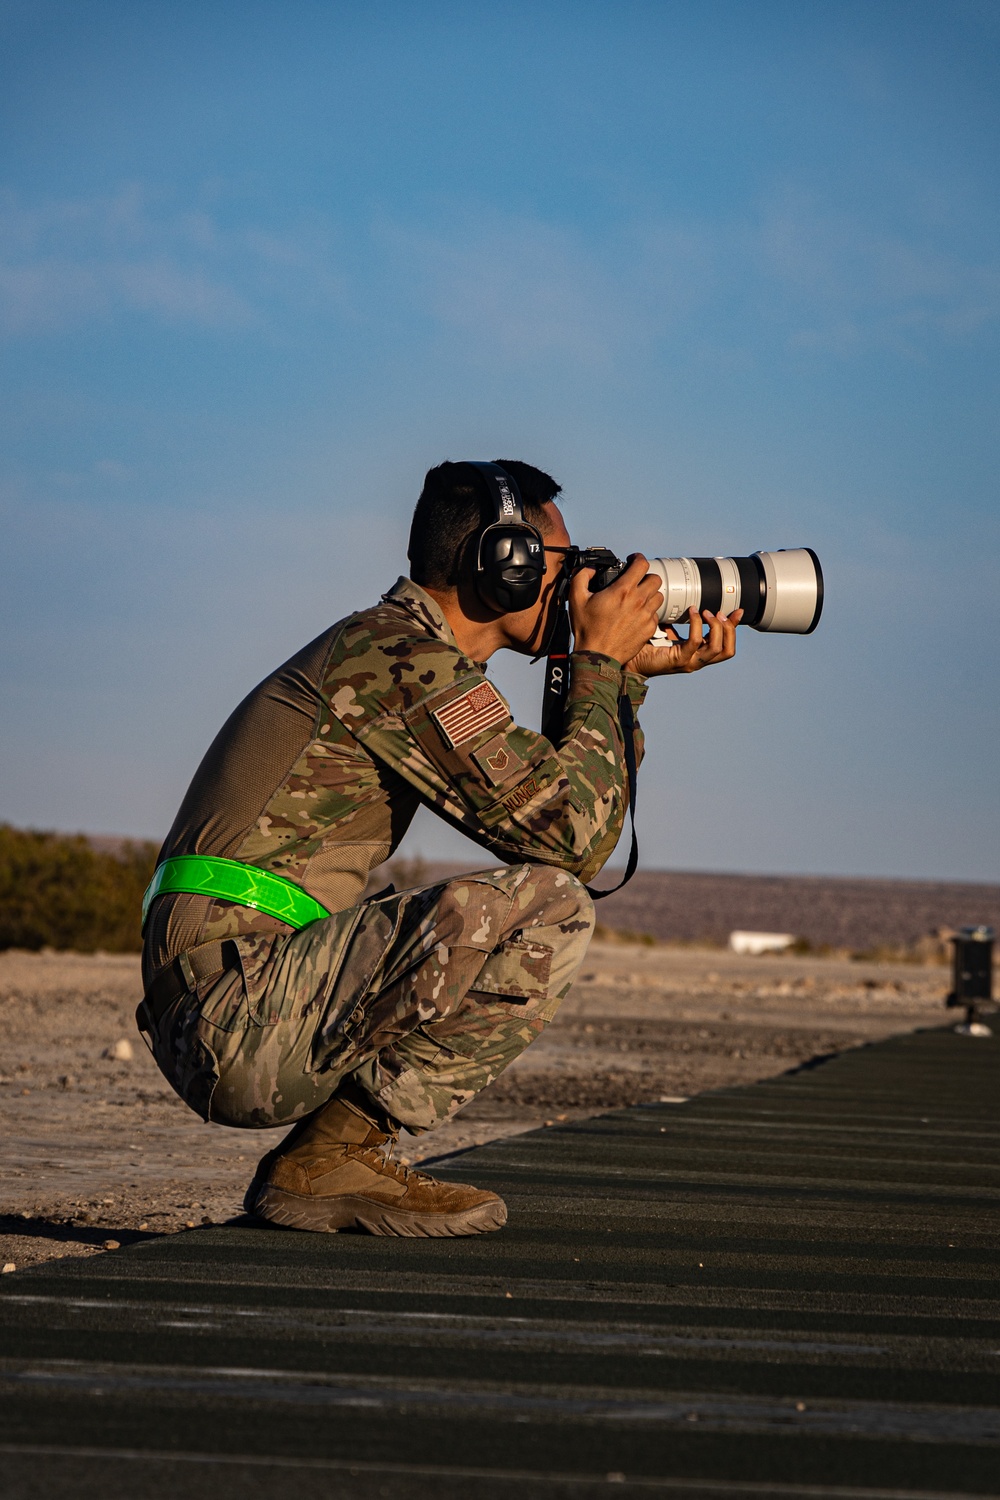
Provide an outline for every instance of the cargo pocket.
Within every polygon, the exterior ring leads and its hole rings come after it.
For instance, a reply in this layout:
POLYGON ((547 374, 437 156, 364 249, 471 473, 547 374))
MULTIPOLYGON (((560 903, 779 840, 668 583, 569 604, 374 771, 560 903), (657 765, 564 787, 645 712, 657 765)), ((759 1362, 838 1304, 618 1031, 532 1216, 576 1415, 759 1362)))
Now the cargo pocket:
MULTIPOLYGON (((201 1004, 196 1008, 194 1031, 196 1049, 210 1061, 211 1067, 205 1070, 198 1092, 198 1103, 189 1097, 188 1101, 205 1120, 217 1118, 212 1111, 213 1098, 223 1078, 235 1068, 240 1070, 248 1033, 257 1029, 251 1015, 243 970, 241 962, 239 967, 226 969, 219 977, 200 983, 197 993, 201 1004)), ((225 951, 224 955, 228 960, 231 954, 225 951)))
POLYGON ((193 1104, 205 1119, 232 1126, 245 1126, 246 1101, 258 1090, 258 1054, 262 1039, 271 1037, 271 1032, 258 1017, 252 997, 259 998, 261 988, 261 966, 253 963, 263 942, 268 954, 276 939, 269 937, 230 940, 231 947, 238 952, 239 964, 198 989, 202 1004, 197 1013, 195 1030, 198 1043, 214 1064, 214 1082, 206 1100, 193 1104))
MULTIPOLYGON (((365 1016, 364 1002, 368 995, 379 988, 386 968, 391 966, 394 946, 399 936, 407 910, 414 915, 414 899, 405 900, 395 895, 379 900, 374 900, 359 909, 354 928, 339 963, 335 981, 313 1044, 313 1066, 326 1070, 349 1047, 365 1016)), ((423 962, 423 954, 415 956, 415 962, 423 962)))
POLYGON ((547 946, 532 942, 520 932, 503 944, 488 958, 457 1012, 425 1027, 426 1034, 453 1054, 480 1061, 489 1068, 492 1077, 540 1034, 558 1006, 558 999, 548 996, 552 954, 547 946))
POLYGON ((511 937, 492 953, 480 971, 471 989, 474 993, 521 999, 544 999, 548 993, 553 955, 551 949, 543 944, 533 942, 522 931, 511 937))
POLYGON ((162 1014, 150 1037, 153 1055, 162 1074, 181 1099, 204 1120, 208 1120, 212 1097, 220 1079, 219 1061, 214 1049, 205 1036, 201 1014, 191 993, 182 996, 162 1014))
POLYGON ((270 933, 255 935, 245 935, 229 940, 229 945, 235 952, 243 982, 247 1016, 250 1022, 257 1025, 267 1024, 273 1019, 262 1010, 262 1001, 270 975, 275 952, 279 945, 287 942, 288 938, 282 935, 270 933))
MULTIPOLYGON (((212 1103, 225 1079, 224 1093, 244 1089, 249 1060, 248 1040, 258 1037, 263 1023, 258 1011, 274 946, 285 940, 276 933, 224 939, 222 957, 227 966, 222 973, 202 980, 164 1013, 153 1039, 153 1051, 159 1068, 178 1094, 203 1120, 219 1118, 212 1103)), ((227 1118, 222 1123, 241 1123, 227 1118)))

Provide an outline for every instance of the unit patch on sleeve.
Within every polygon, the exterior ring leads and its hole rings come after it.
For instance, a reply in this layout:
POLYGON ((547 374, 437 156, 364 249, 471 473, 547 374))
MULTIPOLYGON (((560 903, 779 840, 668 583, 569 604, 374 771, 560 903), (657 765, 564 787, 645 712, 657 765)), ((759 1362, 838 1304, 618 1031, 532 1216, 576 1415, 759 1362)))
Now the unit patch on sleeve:
POLYGON ((449 748, 455 748, 495 725, 512 722, 509 709, 495 688, 485 680, 431 713, 449 748))
POLYGON ((473 752, 472 758, 492 785, 500 785, 526 770, 526 763, 513 749, 504 734, 498 734, 478 750, 473 752))

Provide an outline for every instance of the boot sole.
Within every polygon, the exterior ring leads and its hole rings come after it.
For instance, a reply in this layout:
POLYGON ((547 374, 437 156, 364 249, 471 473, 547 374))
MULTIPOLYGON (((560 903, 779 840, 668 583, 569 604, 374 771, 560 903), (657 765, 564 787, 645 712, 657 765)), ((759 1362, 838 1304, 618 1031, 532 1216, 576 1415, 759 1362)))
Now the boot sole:
POLYGON ((256 1216, 278 1226, 315 1232, 335 1233, 344 1230, 359 1230, 373 1235, 401 1237, 460 1237, 494 1231, 503 1227, 507 1219, 507 1207, 499 1198, 479 1204, 468 1210, 447 1214, 416 1213, 377 1204, 362 1197, 311 1198, 268 1186, 258 1196, 252 1211, 256 1216))
POLYGON ((244 1196, 242 1203, 243 1212, 248 1215, 255 1215, 255 1205, 264 1185, 263 1179, 255 1178, 251 1183, 244 1196))

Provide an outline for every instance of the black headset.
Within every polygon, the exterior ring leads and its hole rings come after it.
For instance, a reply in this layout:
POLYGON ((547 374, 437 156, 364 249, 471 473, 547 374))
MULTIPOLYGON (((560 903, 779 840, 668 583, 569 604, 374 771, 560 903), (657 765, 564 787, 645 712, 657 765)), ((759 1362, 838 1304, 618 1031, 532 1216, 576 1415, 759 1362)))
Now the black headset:
POLYGON ((524 519, 521 497, 514 479, 497 463, 479 461, 463 461, 463 467, 475 470, 485 484, 492 504, 494 519, 480 531, 476 543, 475 581, 478 595, 489 607, 500 613, 515 612, 531 608, 539 598, 545 571, 545 555, 540 531, 524 519))

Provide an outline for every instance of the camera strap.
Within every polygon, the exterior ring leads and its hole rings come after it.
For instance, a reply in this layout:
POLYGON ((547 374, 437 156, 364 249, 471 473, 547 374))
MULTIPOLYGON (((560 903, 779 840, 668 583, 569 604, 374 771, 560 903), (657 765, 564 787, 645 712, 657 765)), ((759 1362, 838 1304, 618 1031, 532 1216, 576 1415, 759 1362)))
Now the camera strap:
POLYGON ((633 705, 627 694, 623 693, 618 699, 618 715, 624 743, 624 754, 629 792, 629 811, 631 830, 631 845, 624 875, 617 885, 608 889, 598 890, 590 886, 586 887, 593 900, 597 900, 621 890, 631 879, 636 870, 638 861, 638 843, 635 820, 637 769, 635 746, 635 723, 633 705))
MULTIPOLYGON (((557 746, 562 734, 569 681, 569 663, 571 632, 568 608, 563 602, 556 612, 549 636, 541 722, 542 734, 557 746)), ((601 899, 619 890, 630 881, 636 870, 638 859, 638 844, 635 820, 637 769, 635 742, 635 719, 632 701, 625 692, 618 699, 618 719, 622 734, 628 787, 631 845, 625 872, 619 884, 604 891, 586 887, 593 900, 601 899)))
POLYGON ((569 680, 569 663, 571 632, 568 608, 563 604, 556 609, 546 646, 546 665, 541 722, 541 733, 555 744, 561 738, 569 680))

